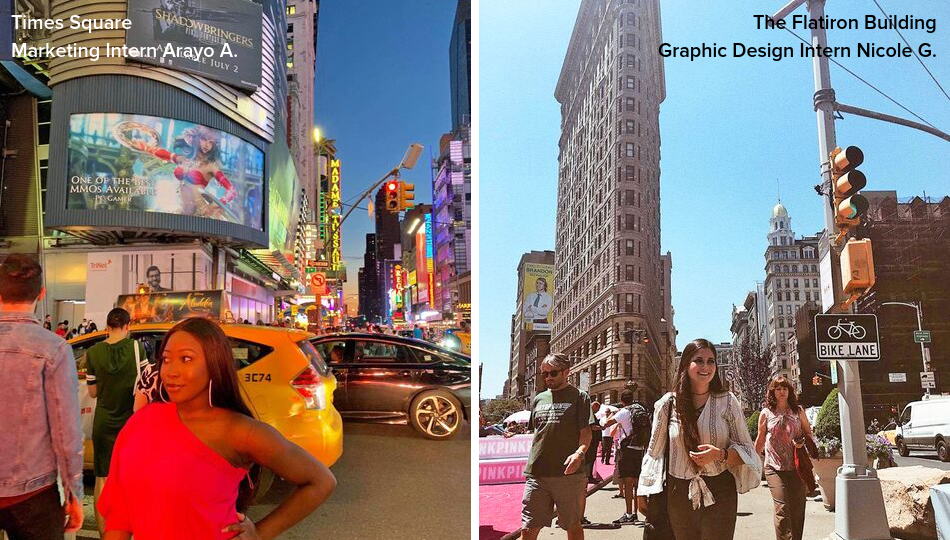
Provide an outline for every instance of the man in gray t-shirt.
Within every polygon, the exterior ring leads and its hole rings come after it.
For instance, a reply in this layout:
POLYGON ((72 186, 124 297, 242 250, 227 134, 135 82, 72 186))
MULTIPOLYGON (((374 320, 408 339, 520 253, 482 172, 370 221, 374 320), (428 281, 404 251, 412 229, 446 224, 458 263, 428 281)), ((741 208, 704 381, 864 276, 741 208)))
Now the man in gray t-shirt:
POLYGON ((567 383, 571 363, 565 354, 550 354, 542 361, 541 372, 548 390, 537 395, 533 401, 528 428, 534 431, 534 438, 525 470, 526 481, 522 517, 522 539, 535 540, 543 526, 550 526, 556 506, 558 514, 558 525, 567 531, 569 540, 583 540, 582 522, 587 477, 583 467, 586 451, 591 442, 591 424, 595 422, 591 409, 591 401, 588 394, 567 383))

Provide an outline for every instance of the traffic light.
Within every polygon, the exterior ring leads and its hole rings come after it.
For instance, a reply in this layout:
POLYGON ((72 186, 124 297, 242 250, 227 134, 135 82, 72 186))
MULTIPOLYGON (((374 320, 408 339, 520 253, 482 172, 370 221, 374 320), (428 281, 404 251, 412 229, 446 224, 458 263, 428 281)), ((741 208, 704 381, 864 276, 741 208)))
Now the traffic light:
POLYGON ((857 193, 867 185, 866 176, 856 168, 863 163, 863 153, 857 146, 850 146, 843 150, 836 148, 831 154, 830 159, 832 168, 833 209, 835 222, 840 231, 838 237, 834 239, 836 245, 853 228, 860 224, 860 218, 868 211, 869 204, 866 198, 857 193))
POLYGON ((398 213, 400 210, 400 182, 395 180, 386 183, 384 188, 385 192, 385 200, 386 210, 392 213, 398 213))
POLYGON ((815 375, 812 380, 813 387, 814 386, 821 386, 822 382, 821 381, 821 377, 817 375, 815 375))
POLYGON ((401 182, 399 188, 399 206, 400 210, 404 210, 411 209, 414 205, 414 184, 406 182, 401 182))

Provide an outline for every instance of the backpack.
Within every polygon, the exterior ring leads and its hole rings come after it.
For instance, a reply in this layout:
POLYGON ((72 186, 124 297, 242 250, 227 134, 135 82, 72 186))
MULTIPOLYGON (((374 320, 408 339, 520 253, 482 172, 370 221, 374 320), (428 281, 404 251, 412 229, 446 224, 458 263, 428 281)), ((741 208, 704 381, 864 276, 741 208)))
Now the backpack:
POLYGON ((624 408, 630 411, 632 430, 629 434, 624 431, 625 436, 620 440, 620 448, 631 448, 640 450, 644 449, 649 442, 651 431, 652 421, 649 414, 642 405, 635 403, 624 408))

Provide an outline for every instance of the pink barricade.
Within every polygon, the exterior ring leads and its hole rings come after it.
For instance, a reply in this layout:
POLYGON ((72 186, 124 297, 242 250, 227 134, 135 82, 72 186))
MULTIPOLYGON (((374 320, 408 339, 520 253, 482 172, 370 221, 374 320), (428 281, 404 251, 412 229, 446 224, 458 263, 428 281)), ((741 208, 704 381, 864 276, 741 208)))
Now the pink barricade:
POLYGON ((525 479, 523 473, 534 435, 526 434, 506 438, 498 436, 484 437, 479 439, 479 485, 485 485, 515 483, 523 483, 525 479))

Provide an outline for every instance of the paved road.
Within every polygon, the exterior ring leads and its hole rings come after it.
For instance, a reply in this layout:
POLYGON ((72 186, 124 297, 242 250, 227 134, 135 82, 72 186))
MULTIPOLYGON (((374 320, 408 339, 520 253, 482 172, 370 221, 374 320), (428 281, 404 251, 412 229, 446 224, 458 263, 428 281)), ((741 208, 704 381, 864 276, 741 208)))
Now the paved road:
MULTIPOLYGON (((332 538, 337 540, 383 538, 411 538, 415 540, 435 540, 469 538, 471 529, 471 432, 469 424, 453 439, 448 441, 432 441, 421 438, 409 426, 350 423, 344 425, 344 454, 332 468, 338 483, 337 490, 326 504, 299 524, 280 536, 281 540, 311 540, 317 538, 332 538)), ((251 508, 248 513, 254 519, 258 519, 273 509, 292 489, 286 483, 277 481, 261 503, 251 508)), ((92 485, 87 483, 85 500, 86 520, 78 539, 98 538, 92 513, 92 485)))
POLYGON ((899 466, 912 466, 916 465, 941 469, 941 470, 950 471, 950 462, 943 462, 938 459, 935 451, 928 452, 924 451, 917 451, 911 450, 909 457, 901 457, 894 451, 895 460, 899 466))

